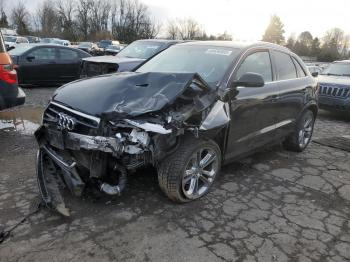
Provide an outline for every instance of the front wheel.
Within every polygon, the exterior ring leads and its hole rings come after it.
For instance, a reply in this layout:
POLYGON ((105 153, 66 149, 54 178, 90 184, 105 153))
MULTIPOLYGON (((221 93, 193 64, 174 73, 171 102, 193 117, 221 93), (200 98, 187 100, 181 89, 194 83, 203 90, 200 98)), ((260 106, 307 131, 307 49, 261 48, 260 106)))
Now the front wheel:
POLYGON ((158 170, 158 178, 160 187, 167 196, 174 201, 179 202, 188 202, 199 198, 207 194, 212 185, 216 179, 221 166, 221 153, 220 149, 216 143, 210 140, 203 140, 192 137, 186 139, 180 144, 178 149, 161 163, 158 170))
POLYGON ((284 147, 288 150, 294 151, 297 152, 302 152, 308 145, 310 143, 314 128, 315 118, 314 113, 310 110, 306 110, 302 115, 299 120, 296 126, 296 128, 292 135, 289 136, 284 142, 284 147))

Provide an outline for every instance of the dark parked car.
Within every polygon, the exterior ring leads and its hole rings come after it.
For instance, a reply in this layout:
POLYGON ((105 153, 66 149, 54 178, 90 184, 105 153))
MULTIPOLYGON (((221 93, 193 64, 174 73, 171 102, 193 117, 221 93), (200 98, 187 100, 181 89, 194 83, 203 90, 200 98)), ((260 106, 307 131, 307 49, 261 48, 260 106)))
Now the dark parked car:
POLYGON ((181 42, 176 40, 159 40, 153 39, 151 40, 141 40, 135 41, 123 49, 115 56, 107 56, 95 57, 83 59, 82 65, 81 78, 90 77, 105 74, 118 72, 131 71, 144 62, 172 45, 181 42))
POLYGON ((113 55, 113 56, 118 54, 121 50, 120 46, 114 45, 109 45, 111 46, 107 46, 104 52, 105 55, 113 55))
POLYGON ((39 37, 33 36, 24 36, 28 39, 29 43, 39 43, 41 40, 39 37))
POLYGON ((81 50, 52 44, 30 44, 26 45, 21 45, 9 52, 14 63, 17 65, 18 81, 20 85, 57 85, 69 82, 79 78, 81 59, 87 57, 91 56, 91 55, 81 50))
POLYGON ((82 42, 78 45, 78 49, 82 50, 92 55, 102 55, 103 53, 101 49, 97 46, 97 44, 90 42, 82 42))
POLYGON ((13 63, 9 55, 7 54, 3 39, 0 33, 0 110, 15 106, 24 104, 25 100, 25 95, 21 88, 18 87, 17 76, 13 63))
POLYGON ((108 46, 113 45, 119 45, 119 41, 115 40, 101 40, 101 41, 97 43, 98 47, 102 49, 103 50, 105 50, 108 46))
POLYGON ((264 42, 251 45, 245 45, 219 41, 215 42, 191 42, 172 46, 145 63, 135 71, 100 76, 67 84, 55 93, 43 117, 43 124, 35 134, 40 147, 37 164, 39 186, 45 203, 68 216, 61 196, 54 190, 56 181, 66 186, 76 195, 80 195, 86 187, 92 186, 107 194, 118 195, 124 189, 128 174, 139 168, 151 165, 157 169, 160 187, 170 199, 180 202, 187 202, 205 195, 216 180, 221 166, 263 147, 282 141, 287 149, 300 152, 304 150, 310 142, 317 113, 317 83, 307 70, 300 58, 285 48, 264 42))
POLYGON ((40 38, 40 43, 50 44, 55 43, 53 42, 60 39, 57 38, 42 38, 41 40, 40 38))
POLYGON ((319 91, 319 104, 320 108, 325 109, 331 111, 341 111, 350 113, 350 60, 345 60, 332 63, 325 69, 321 73, 319 77, 319 82, 320 86, 319 91))

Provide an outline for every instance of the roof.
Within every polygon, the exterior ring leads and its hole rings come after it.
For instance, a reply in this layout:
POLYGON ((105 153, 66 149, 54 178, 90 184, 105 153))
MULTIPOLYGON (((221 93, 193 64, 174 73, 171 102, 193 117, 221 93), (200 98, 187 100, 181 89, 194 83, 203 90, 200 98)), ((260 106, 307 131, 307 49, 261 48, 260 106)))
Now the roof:
POLYGON ((334 63, 350 63, 350 60, 341 60, 339 61, 334 61, 334 63))
POLYGON ((185 41, 181 40, 177 40, 161 39, 139 39, 141 40, 137 40, 134 42, 138 41, 138 42, 140 41, 145 42, 149 41, 150 42, 168 43, 182 43, 185 41))
POLYGON ((189 45, 208 46, 229 47, 241 49, 244 49, 252 47, 266 47, 278 49, 287 52, 291 52, 289 49, 279 45, 271 43, 261 41, 257 42, 248 42, 228 41, 194 41, 192 42, 187 42, 179 44, 181 45, 189 45))
POLYGON ((33 48, 38 46, 53 47, 58 47, 62 48, 78 50, 80 52, 81 50, 76 48, 70 47, 72 46, 68 46, 52 43, 26 43, 24 44, 20 44, 22 45, 29 46, 33 48))

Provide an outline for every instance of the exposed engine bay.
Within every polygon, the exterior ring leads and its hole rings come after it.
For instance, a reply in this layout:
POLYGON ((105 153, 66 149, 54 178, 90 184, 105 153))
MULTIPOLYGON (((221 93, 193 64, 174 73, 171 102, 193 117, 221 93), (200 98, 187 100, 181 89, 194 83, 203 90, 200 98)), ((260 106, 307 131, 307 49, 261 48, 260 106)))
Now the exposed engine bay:
POLYGON ((39 146, 37 162, 37 169, 38 181, 42 197, 46 205, 64 215, 69 217, 69 211, 66 207, 60 191, 60 187, 67 187, 75 196, 81 196, 86 188, 91 186, 108 195, 120 195, 126 186, 128 174, 149 165, 156 167, 169 155, 176 150, 180 140, 185 135, 213 138, 219 134, 229 123, 229 109, 227 104, 218 99, 217 89, 211 87, 196 74, 184 73, 173 74, 159 73, 124 73, 115 75, 101 76, 106 78, 106 86, 90 90, 84 85, 84 81, 77 81, 60 88, 54 96, 44 113, 43 124, 35 133, 39 146), (74 89, 74 93, 86 92, 85 98, 74 97, 69 89, 74 89))

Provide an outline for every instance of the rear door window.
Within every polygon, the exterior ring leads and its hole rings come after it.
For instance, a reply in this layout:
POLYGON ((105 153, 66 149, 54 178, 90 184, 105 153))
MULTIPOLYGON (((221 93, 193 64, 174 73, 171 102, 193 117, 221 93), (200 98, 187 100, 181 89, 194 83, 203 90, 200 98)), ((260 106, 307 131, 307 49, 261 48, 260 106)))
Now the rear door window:
POLYGON ((60 48, 59 50, 59 54, 60 60, 77 60, 79 57, 77 52, 76 51, 63 48, 60 48))
POLYGON ((236 80, 237 80, 243 75, 246 73, 256 73, 262 75, 263 78, 265 82, 271 82, 272 80, 272 70, 270 56, 268 51, 259 51, 254 53, 247 56, 242 63, 239 68, 236 74, 236 80))
POLYGON ((28 56, 32 56, 36 59, 34 60, 55 60, 56 56, 56 50, 55 48, 45 47, 40 47, 31 52, 30 53, 28 56))
POLYGON ((305 77, 306 75, 305 71, 303 69, 298 61, 293 56, 292 58, 296 67, 297 71, 299 77, 305 77))
POLYGON ((293 79, 297 78, 297 74, 296 69, 292 60, 291 56, 285 53, 274 51, 274 55, 278 80, 284 80, 293 79))

